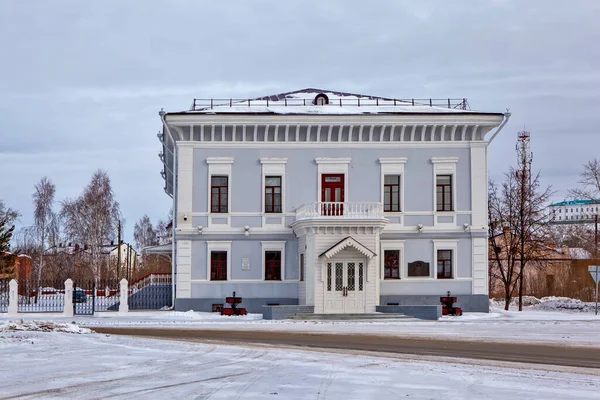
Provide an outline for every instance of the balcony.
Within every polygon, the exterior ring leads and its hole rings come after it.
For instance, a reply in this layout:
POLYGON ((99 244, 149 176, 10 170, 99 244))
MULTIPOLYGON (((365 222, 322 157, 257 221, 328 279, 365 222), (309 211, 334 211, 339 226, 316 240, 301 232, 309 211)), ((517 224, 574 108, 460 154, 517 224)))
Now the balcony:
POLYGON ((383 204, 378 202, 317 202, 302 205, 296 209, 296 220, 317 219, 363 220, 367 220, 384 219, 383 204))

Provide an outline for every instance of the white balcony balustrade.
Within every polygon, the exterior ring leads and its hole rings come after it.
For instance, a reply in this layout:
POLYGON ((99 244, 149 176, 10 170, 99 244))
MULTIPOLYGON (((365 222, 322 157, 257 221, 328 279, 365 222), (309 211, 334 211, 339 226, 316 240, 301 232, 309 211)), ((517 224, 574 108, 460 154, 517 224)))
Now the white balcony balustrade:
POLYGON ((296 209, 296 220, 311 219, 384 219, 383 207, 383 204, 378 202, 316 202, 302 205, 296 209))

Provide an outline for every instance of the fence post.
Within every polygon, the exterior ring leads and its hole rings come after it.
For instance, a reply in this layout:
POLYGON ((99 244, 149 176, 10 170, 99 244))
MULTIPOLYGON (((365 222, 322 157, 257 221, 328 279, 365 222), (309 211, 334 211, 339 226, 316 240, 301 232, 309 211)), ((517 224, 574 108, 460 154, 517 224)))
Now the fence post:
POLYGON ((120 296, 119 309, 119 313, 126 313, 129 311, 128 302, 128 282, 127 280, 123 278, 120 282, 120 296))
POLYGON ((9 302, 8 309, 7 311, 9 315, 14 315, 18 314, 18 282, 14 279, 12 279, 9 284, 9 302))
POLYGON ((73 282, 70 278, 65 281, 64 304, 63 312, 63 316, 68 317, 74 317, 73 296, 73 282))

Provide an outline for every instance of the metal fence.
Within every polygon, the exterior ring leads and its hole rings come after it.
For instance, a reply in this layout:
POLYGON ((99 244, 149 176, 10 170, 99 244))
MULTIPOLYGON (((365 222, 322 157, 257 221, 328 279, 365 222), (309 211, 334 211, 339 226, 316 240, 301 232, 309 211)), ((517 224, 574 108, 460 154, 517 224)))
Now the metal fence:
POLYGON ((96 281, 92 280, 88 281, 78 281, 74 282, 73 296, 74 314, 79 315, 91 315, 95 312, 118 311, 120 300, 120 285, 118 279, 106 279, 96 281))
POLYGON ((0 312, 7 312, 8 310, 9 298, 9 285, 10 279, 6 279, 2 278, 4 279, 0 279, 0 312))
MULTIPOLYGON (((119 311, 122 302, 121 293, 121 283, 116 279, 105 279, 101 280, 77 281, 73 283, 72 303, 74 315, 92 315, 96 312, 102 312, 119 311)), ((59 280, 50 280, 39 282, 35 280, 19 280, 17 288, 18 297, 17 302, 17 312, 22 313, 43 313, 47 312, 60 313, 65 311, 65 281, 59 280)), ((172 283, 170 274, 150 274, 126 286, 127 297, 123 302, 129 310, 158 310, 167 308, 171 305, 172 283)), ((0 279, 0 312, 8 312, 10 297, 10 279, 0 279)))
POLYGON ((64 281, 60 280, 47 280, 39 282, 36 280, 18 280, 18 312, 29 313, 63 312, 64 306, 64 281))

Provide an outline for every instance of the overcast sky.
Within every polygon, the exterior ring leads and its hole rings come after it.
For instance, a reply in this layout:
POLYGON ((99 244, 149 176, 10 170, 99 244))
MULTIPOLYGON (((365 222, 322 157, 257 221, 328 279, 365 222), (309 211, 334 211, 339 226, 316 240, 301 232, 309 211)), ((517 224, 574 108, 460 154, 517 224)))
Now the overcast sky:
POLYGON ((533 168, 541 171, 544 184, 552 184, 557 191, 556 199, 563 199, 567 189, 575 185, 583 162, 598 156, 600 113, 600 1, 497 0, 477 1, 279 1, 58 1, 0 0, 0 199, 22 212, 21 225, 32 224, 31 196, 36 182, 46 175, 57 185, 57 200, 79 195, 96 168, 108 170, 124 216, 129 241, 134 223, 145 212, 154 220, 167 215, 172 200, 163 192, 158 151, 159 110, 175 111, 188 109, 194 97, 253 97, 310 87, 402 98, 467 97, 472 109, 499 112, 509 109, 514 116, 489 149, 490 176, 498 179, 516 159, 514 151, 517 132, 525 126, 532 134, 533 168))

